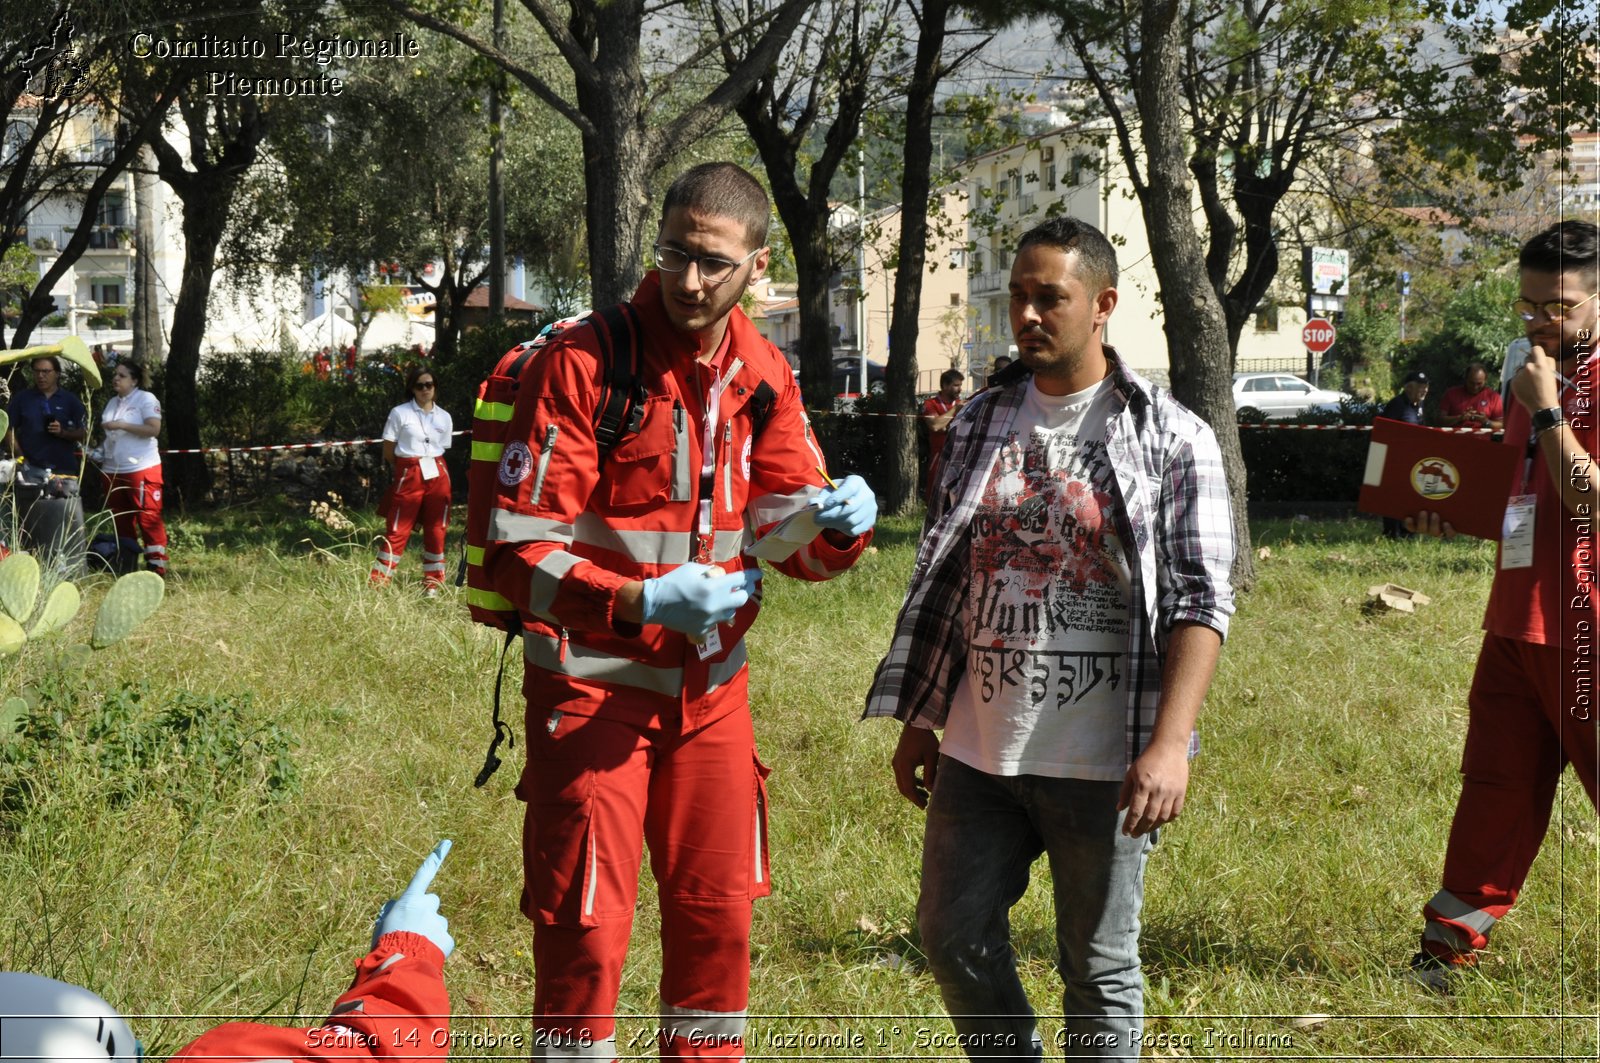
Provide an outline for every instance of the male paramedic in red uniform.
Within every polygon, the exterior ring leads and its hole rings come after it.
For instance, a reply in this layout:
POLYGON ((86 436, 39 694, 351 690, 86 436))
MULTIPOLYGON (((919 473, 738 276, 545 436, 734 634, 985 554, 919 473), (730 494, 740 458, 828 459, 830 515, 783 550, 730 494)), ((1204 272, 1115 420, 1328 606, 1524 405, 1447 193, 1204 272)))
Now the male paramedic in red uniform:
POLYGON ((663 963, 659 1041, 663 1057, 743 1059, 752 900, 769 892, 764 767, 757 758, 748 701, 744 635, 759 609, 759 566, 748 551, 758 536, 780 529, 757 550, 783 574, 823 581, 850 567, 870 540, 877 502, 860 476, 826 490, 822 463, 789 366, 736 306, 767 266, 768 199, 758 182, 736 165, 715 162, 685 172, 666 192, 652 270, 624 309, 642 331, 642 418, 602 462, 596 449, 594 417, 602 372, 594 329, 572 327, 530 364, 522 380, 500 469, 484 564, 496 591, 517 605, 524 625, 527 764, 516 793, 525 801, 523 910, 534 923, 534 1059, 612 1061, 617 1055, 614 1014, 633 917, 643 843, 648 843, 661 911, 663 963))
MULTIPOLYGON (((1495 925, 1511 909, 1545 837, 1559 780, 1568 762, 1594 804, 1600 767, 1594 661, 1600 601, 1595 588, 1596 455, 1599 438, 1600 367, 1593 350, 1600 274, 1595 224, 1569 220, 1550 227, 1525 244, 1519 258, 1520 297, 1513 303, 1532 347, 1511 383, 1515 401, 1507 412, 1505 442, 1525 454, 1512 483, 1484 626, 1486 632, 1468 698, 1468 725, 1461 767, 1462 786, 1445 854, 1442 887, 1425 905, 1421 950, 1412 961, 1411 976, 1430 988, 1448 992, 1453 977, 1473 967, 1495 925)), ((1406 519, 1408 530, 1449 534, 1435 512, 1406 519)))

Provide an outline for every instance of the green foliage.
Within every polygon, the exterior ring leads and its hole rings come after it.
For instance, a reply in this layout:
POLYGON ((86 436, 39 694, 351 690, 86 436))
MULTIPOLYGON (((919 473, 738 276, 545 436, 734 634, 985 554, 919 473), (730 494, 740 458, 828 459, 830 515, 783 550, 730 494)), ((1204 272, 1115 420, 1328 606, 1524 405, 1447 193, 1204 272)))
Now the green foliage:
POLYGON ((1522 327, 1508 307, 1517 296, 1517 281, 1501 273, 1486 273, 1456 291, 1447 302, 1438 328, 1396 354, 1393 379, 1397 382, 1413 371, 1424 371, 1432 382, 1425 409, 1430 418, 1434 416, 1445 389, 1461 382, 1468 364, 1481 360, 1489 369, 1491 387, 1495 385, 1509 343, 1524 333, 1522 327))
POLYGON ((0 308, 19 303, 27 296, 38 279, 38 258, 24 245, 20 243, 11 245, 0 258, 0 308))
POLYGON ((0 821, 26 814, 33 794, 50 784, 40 777, 61 772, 83 773, 94 780, 100 796, 114 807, 138 800, 160 800, 187 812, 224 797, 236 805, 252 794, 262 803, 286 799, 299 791, 299 770, 292 756, 295 736, 277 725, 260 719, 252 697, 205 696, 181 691, 167 698, 153 696, 147 684, 125 684, 103 697, 93 696, 82 682, 58 673, 57 678, 5 703, 11 725, 0 745, 0 821))
POLYGON ((403 399, 401 369, 414 355, 402 347, 370 355, 359 362, 354 378, 346 378, 338 364, 328 380, 318 380, 301 356, 277 351, 255 351, 208 356, 198 382, 198 402, 203 441, 208 445, 246 446, 329 439, 373 437, 380 431, 389 408, 403 399))

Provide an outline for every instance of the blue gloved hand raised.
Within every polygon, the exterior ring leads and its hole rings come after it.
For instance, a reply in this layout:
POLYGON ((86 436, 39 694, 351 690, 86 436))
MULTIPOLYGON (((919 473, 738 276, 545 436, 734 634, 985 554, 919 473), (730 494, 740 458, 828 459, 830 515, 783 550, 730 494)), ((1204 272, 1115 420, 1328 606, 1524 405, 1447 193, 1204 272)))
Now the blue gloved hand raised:
POLYGON ((811 501, 817 509, 815 520, 818 525, 853 537, 858 536, 873 528, 877 514, 877 505, 874 493, 863 478, 857 475, 849 475, 839 482, 836 488, 825 490, 811 501))
POLYGON ((761 577, 760 568, 749 568, 737 573, 726 573, 721 569, 697 563, 687 563, 660 577, 644 580, 641 593, 642 620, 647 624, 657 624, 703 640, 720 624, 730 622, 738 609, 747 602, 758 586, 761 577))
POLYGON ((453 843, 445 838, 428 856, 400 896, 385 903, 379 914, 374 927, 373 948, 384 934, 401 931, 419 934, 434 943, 448 959, 456 944, 448 929, 447 919, 439 913, 439 897, 427 891, 453 843))

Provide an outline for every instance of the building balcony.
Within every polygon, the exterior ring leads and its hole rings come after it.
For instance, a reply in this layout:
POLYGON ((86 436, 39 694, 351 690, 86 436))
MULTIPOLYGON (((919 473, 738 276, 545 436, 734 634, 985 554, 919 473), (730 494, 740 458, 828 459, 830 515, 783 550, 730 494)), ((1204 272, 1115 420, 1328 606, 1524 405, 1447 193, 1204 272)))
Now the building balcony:
POLYGON ((1005 277, 1001 271, 996 270, 971 275, 969 281, 969 290, 972 295, 977 296, 1001 291, 1005 285, 1005 277))
POLYGON ((89 249, 100 250, 132 250, 134 236, 132 228, 124 225, 95 225, 90 232, 89 249))
MULTIPOLYGON (((121 251, 132 253, 134 237, 132 227, 123 225, 97 225, 90 226, 87 249, 98 251, 121 251)), ((61 225, 29 225, 28 230, 28 247, 38 253, 61 252, 77 232, 77 226, 61 225)))

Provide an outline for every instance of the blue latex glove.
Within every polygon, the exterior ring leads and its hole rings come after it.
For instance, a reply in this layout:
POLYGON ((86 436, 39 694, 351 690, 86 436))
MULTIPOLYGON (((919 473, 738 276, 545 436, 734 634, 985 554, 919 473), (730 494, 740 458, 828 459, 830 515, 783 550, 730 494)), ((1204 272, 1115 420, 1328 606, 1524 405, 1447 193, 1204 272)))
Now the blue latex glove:
POLYGON ((874 493, 865 481, 858 475, 849 475, 839 482, 836 488, 824 491, 811 502, 818 510, 815 519, 819 526, 855 537, 873 528, 877 515, 877 505, 874 493))
POLYGON ((434 943, 448 959, 456 944, 448 929, 447 919, 439 913, 439 897, 427 891, 452 845, 446 838, 428 856, 400 896, 385 903, 379 914, 374 927, 373 948, 384 934, 401 931, 419 934, 434 943))
POLYGON ((698 640, 706 639, 718 624, 728 623, 756 590, 761 577, 759 568, 752 568, 729 574, 718 568, 696 563, 686 563, 663 576, 643 581, 641 603, 643 623, 657 624, 689 635, 698 640))

